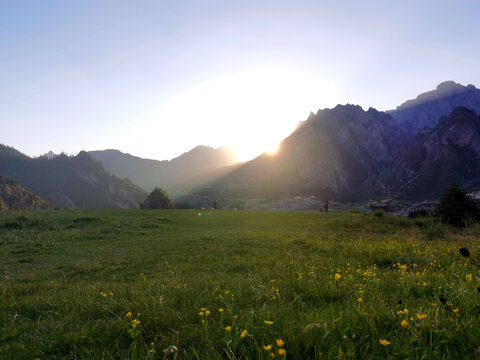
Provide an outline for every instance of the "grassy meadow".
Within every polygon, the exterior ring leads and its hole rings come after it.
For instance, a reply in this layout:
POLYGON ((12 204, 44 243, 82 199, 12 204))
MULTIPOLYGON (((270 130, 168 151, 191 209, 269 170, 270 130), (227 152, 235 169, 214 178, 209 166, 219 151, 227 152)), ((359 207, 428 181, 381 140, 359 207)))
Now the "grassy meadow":
POLYGON ((464 359, 480 357, 479 226, 458 231, 423 219, 412 220, 363 213, 290 213, 247 211, 144 210, 121 211, 60 211, 0 212, 0 359, 7 359, 305 359, 464 359), (469 248, 471 255, 465 258, 458 253, 461 247, 469 248))

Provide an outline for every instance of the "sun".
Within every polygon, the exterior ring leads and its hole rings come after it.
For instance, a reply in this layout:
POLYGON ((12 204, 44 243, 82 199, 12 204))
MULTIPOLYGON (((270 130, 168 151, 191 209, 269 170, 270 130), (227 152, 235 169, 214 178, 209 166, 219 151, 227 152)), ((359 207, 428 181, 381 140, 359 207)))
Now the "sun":
POLYGON ((166 123, 170 135, 182 139, 182 144, 188 143, 190 147, 200 144, 212 146, 228 145, 237 155, 240 161, 249 160, 264 153, 276 154, 279 143, 295 129, 299 121, 305 119, 311 111, 334 104, 336 100, 336 87, 322 74, 310 74, 288 66, 271 65, 242 69, 207 79, 163 102, 155 118, 164 120, 159 125, 165 130, 166 123))
POLYGON ((277 144, 269 146, 266 148, 265 153, 269 154, 270 155, 274 155, 278 152, 279 146, 278 142, 277 144))

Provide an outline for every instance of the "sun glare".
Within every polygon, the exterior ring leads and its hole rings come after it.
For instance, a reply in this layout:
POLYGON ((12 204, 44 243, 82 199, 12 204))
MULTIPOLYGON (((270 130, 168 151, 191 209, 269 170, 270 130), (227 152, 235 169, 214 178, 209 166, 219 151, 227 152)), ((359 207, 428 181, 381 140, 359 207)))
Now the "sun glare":
POLYGON ((268 148, 264 151, 268 154, 272 155, 276 154, 278 150, 279 144, 277 144, 272 146, 266 147, 268 148))
POLYGON ((240 161, 249 160, 265 152, 274 154, 279 143, 294 130, 298 122, 305 119, 310 111, 316 111, 320 108, 330 106, 336 102, 336 88, 324 75, 313 76, 291 68, 290 67, 268 67, 248 69, 231 73, 199 83, 188 90, 162 103, 155 117, 151 119, 150 127, 154 121, 157 127, 168 128, 171 135, 181 137, 183 145, 192 147, 199 144, 214 146, 227 144, 234 150, 240 161))

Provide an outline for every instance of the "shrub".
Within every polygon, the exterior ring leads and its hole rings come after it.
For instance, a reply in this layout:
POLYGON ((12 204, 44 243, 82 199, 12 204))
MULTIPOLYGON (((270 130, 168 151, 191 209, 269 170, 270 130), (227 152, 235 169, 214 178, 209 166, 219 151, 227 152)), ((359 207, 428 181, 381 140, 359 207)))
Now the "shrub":
POLYGON ((175 208, 167 192, 161 188, 157 187, 156 186, 155 190, 150 193, 147 198, 140 206, 143 209, 173 209, 175 208))
POLYGON ((441 222, 453 225, 457 227, 464 227, 468 224, 480 220, 480 212, 475 201, 470 197, 468 196, 467 192, 459 187, 457 183, 453 182, 451 186, 445 190, 438 207, 437 213, 440 218, 441 222))
POLYGON ((4 228, 7 229, 22 229, 22 224, 18 222, 14 221, 10 221, 12 222, 7 222, 4 224, 4 228))
POLYGON ((425 209, 415 209, 417 210, 410 211, 408 214, 408 218, 412 219, 420 217, 425 217, 429 215, 429 211, 425 209))
POLYGON ((438 239, 445 238, 446 234, 446 232, 445 225, 442 224, 437 221, 429 221, 424 223, 422 228, 421 231, 427 240, 433 240, 438 239))

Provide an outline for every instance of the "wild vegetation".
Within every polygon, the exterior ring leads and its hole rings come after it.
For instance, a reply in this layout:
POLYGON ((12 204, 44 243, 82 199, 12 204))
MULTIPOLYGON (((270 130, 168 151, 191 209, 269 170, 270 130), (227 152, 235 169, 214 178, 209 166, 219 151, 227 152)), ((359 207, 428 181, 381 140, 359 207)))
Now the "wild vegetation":
POLYGON ((35 212, 2 212, 0 220, 0 357, 7 359, 203 359, 331 358, 357 359, 416 358, 460 359, 478 356, 480 342, 479 243, 480 227, 454 228, 427 218, 408 219, 358 213, 288 213, 248 211, 130 210, 63 210, 35 212))

